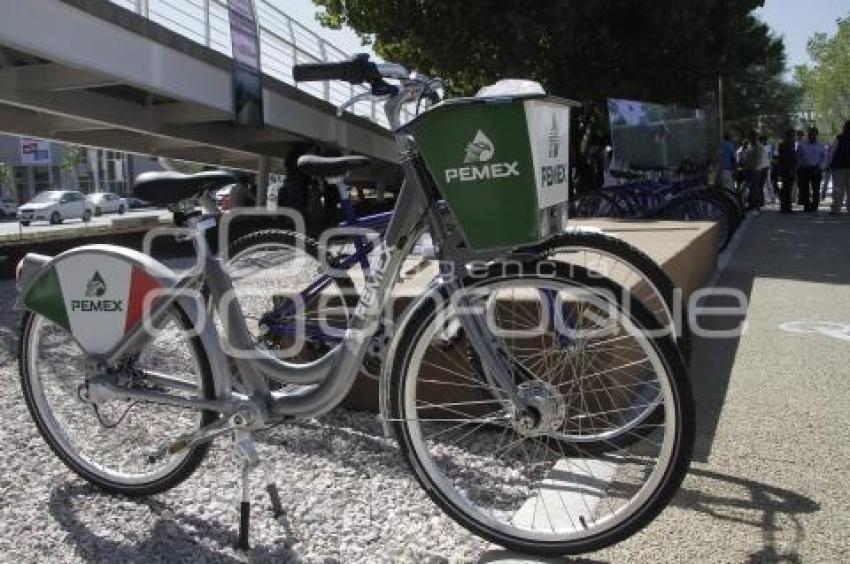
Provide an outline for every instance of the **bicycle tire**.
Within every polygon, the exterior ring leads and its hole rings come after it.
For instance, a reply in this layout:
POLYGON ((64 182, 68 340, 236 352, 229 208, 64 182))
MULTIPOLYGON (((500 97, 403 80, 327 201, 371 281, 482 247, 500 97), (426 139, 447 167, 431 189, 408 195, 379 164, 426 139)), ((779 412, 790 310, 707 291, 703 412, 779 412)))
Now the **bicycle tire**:
MULTIPOLYGON (((210 447, 210 443, 203 443, 190 448, 179 464, 167 474, 149 482, 129 484, 106 478, 89 469, 73 455, 67 452, 62 440, 57 438, 48 423, 47 414, 43 414, 34 393, 30 368, 30 351, 29 342, 34 324, 42 316, 26 310, 23 319, 19 356, 19 366, 23 396, 26 404, 39 433, 56 456, 69 468, 81 477, 107 493, 132 497, 146 496, 164 492, 175 487, 190 477, 203 461, 210 447)), ((193 334, 188 340, 199 363, 201 396, 207 399, 214 399, 216 395, 209 361, 200 338, 193 334)), ((191 330, 193 327, 189 318, 179 305, 174 304, 175 317, 184 330, 191 330)), ((219 416, 215 411, 201 410, 200 428, 217 420, 219 416)))
MULTIPOLYGON (((665 367, 677 425, 674 432, 671 454, 656 486, 632 513, 621 518, 613 527, 582 539, 563 541, 545 541, 512 535, 462 509, 449 492, 443 490, 442 479, 431 475, 431 465, 418 458, 414 435, 410 430, 412 418, 405 405, 408 385, 415 385, 416 375, 410 383, 407 374, 414 349, 429 323, 438 314, 436 303, 447 303, 445 294, 434 299, 424 300, 410 315, 394 350, 391 369, 390 396, 391 424, 402 453, 418 481, 429 496, 447 515, 472 533, 506 548, 524 553, 547 557, 577 554, 600 549, 624 540, 639 531, 657 517, 676 492, 688 470, 694 435, 694 410, 689 380, 677 348, 671 339, 660 337, 649 338, 649 342, 665 367)), ((658 327, 654 318, 636 302, 631 304, 631 312, 642 328, 658 327)), ((591 285, 596 282, 582 268, 568 272, 562 267, 557 275, 581 284, 591 285)), ((478 284, 491 278, 493 273, 477 279, 478 284)), ((615 294, 618 301, 623 294, 615 294)))
MULTIPOLYGON (((337 260, 313 238, 293 231, 278 229, 266 229, 247 234, 237 239, 228 247, 227 264, 229 265, 253 249, 257 249, 272 246, 288 247, 303 252, 319 264, 334 266, 338 264, 337 260)), ((345 309, 345 315, 349 315, 357 305, 359 298, 355 284, 347 272, 335 267, 331 272, 324 271, 339 288, 343 301, 342 305, 345 309)), ((269 296, 267 302, 268 312, 274 308, 273 296, 269 296)), ((290 358, 289 361, 297 361, 297 358, 290 358)))
POLYGON ((550 237, 543 244, 543 251, 550 257, 562 249, 572 248, 591 249, 614 255, 640 273, 650 286, 660 297, 667 308, 668 319, 658 319, 659 323, 665 327, 672 323, 675 328, 676 341, 687 366, 691 362, 693 342, 692 332, 688 323, 687 305, 676 296, 676 287, 671 279, 658 263, 639 249, 621 239, 605 233, 588 231, 571 231, 550 237))
POLYGON ((672 201, 659 212, 658 217, 664 219, 668 219, 684 221, 696 220, 717 221, 720 232, 718 240, 718 252, 722 252, 728 245, 735 231, 735 212, 731 204, 722 196, 712 193, 706 192, 692 196, 683 196, 672 201))
POLYGON ((570 209, 569 216, 575 218, 596 218, 600 217, 623 218, 627 216, 626 212, 613 197, 600 191, 596 191, 580 196, 570 203, 570 209))

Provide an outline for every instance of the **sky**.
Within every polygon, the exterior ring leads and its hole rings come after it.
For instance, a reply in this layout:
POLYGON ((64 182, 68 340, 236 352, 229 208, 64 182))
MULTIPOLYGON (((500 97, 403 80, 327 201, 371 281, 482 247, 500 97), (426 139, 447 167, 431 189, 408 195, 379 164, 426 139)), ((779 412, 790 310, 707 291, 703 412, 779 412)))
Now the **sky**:
POLYGON ((321 10, 313 4, 311 0, 270 0, 270 2, 304 26, 318 34, 332 44, 346 53, 371 52, 371 48, 362 46, 358 37, 352 30, 346 29, 337 31, 322 27, 315 19, 315 13, 321 10))
POLYGON ((765 6, 757 11, 757 15, 774 30, 776 34, 784 37, 789 67, 809 63, 810 59, 806 50, 808 40, 815 32, 825 32, 831 36, 837 31, 837 18, 850 16, 850 0, 765 0, 765 6))
MULTIPOLYGON (((841 17, 850 16, 850 0, 765 0, 765 7, 756 11, 757 15, 771 27, 776 34, 784 37, 788 56, 789 70, 798 65, 810 62, 806 49, 807 41, 812 34, 821 31, 831 34, 837 30, 836 20, 841 17)), ((333 31, 323 28, 314 20, 317 9, 310 0, 270 0, 299 22, 316 32, 344 51, 351 53, 369 51, 368 47, 362 47, 355 33, 350 30, 333 31)))

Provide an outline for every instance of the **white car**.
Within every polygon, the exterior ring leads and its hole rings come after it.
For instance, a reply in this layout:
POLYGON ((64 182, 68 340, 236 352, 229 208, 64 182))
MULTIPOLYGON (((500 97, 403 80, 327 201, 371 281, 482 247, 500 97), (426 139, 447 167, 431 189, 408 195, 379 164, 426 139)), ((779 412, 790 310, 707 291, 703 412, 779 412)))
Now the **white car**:
POLYGON ((105 213, 114 213, 123 214, 129 207, 124 199, 113 193, 106 192, 88 194, 87 199, 94 205, 94 215, 99 216, 105 213))
POLYGON ((12 199, 4 198, 0 200, 0 219, 5 218, 12 218, 16 217, 18 206, 12 199))
POLYGON ((19 207, 17 215, 21 226, 27 226, 33 221, 47 221, 51 224, 59 224, 66 219, 80 218, 84 222, 90 222, 95 207, 87 200, 83 194, 77 191, 45 191, 39 193, 27 203, 19 207))

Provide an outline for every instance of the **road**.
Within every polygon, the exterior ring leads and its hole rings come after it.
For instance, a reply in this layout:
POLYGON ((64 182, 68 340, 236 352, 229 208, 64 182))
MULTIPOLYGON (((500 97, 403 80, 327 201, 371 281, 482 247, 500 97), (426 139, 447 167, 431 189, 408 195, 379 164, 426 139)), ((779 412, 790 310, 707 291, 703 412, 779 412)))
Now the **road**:
POLYGON ((53 232, 64 232, 68 229, 80 229, 93 226, 111 225, 113 219, 118 218, 131 217, 158 216, 169 213, 164 210, 158 209, 145 208, 145 209, 132 210, 123 215, 113 214, 105 214, 101 216, 93 217, 91 222, 87 225, 78 219, 73 219, 65 220, 61 225, 51 225, 46 222, 36 222, 26 227, 21 227, 16 220, 3 220, 0 224, 0 237, 4 240, 9 240, 6 238, 22 233, 32 233, 47 234, 53 232))

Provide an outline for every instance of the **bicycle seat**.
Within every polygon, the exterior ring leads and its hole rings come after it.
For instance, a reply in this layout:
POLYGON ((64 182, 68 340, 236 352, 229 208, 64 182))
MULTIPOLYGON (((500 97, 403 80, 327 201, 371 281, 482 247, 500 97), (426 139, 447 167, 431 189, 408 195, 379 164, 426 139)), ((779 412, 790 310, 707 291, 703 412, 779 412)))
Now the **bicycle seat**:
POLYGON ((298 169, 311 176, 322 178, 329 178, 343 176, 354 170, 366 167, 373 163, 368 157, 362 156, 324 157, 310 154, 300 156, 297 162, 298 169))
POLYGON ((158 205, 165 205, 178 202, 200 193, 205 190, 216 190, 228 185, 236 183, 237 179, 232 173, 224 171, 206 171, 193 174, 186 174, 170 171, 146 172, 138 176, 134 182, 133 192, 135 196, 158 205))

